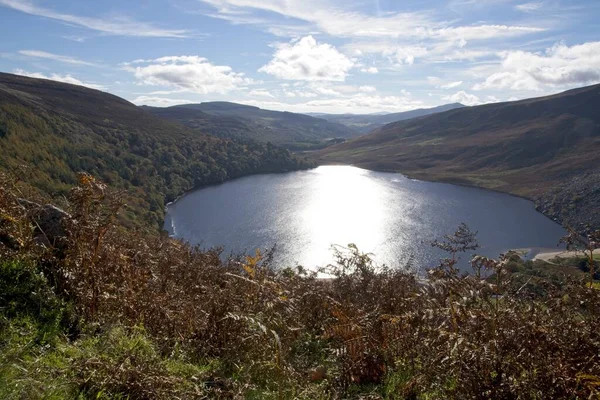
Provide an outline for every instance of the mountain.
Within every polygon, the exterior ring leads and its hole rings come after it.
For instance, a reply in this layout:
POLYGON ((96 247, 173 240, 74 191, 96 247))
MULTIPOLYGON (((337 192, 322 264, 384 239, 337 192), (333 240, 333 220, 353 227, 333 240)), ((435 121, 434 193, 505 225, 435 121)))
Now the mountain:
POLYGON ((0 73, 0 171, 11 171, 32 187, 45 194, 60 198, 77 182, 77 172, 84 171, 102 179, 113 187, 126 190, 125 199, 128 205, 126 216, 129 224, 161 226, 165 203, 193 188, 253 173, 275 172, 308 167, 307 163, 292 156, 288 151, 272 145, 248 141, 241 143, 228 139, 215 138, 153 115, 119 97, 84 87, 51 81, 0 73))
POLYGON ((569 225, 578 226, 587 222, 600 226, 600 112, 600 84, 549 96, 514 102, 493 104, 457 109, 425 117, 389 124, 366 136, 322 150, 316 157, 325 163, 351 163, 365 168, 401 172, 417 178, 478 186, 514 194, 536 200, 539 210, 569 225))
POLYGON ((432 108, 411 110, 411 111, 395 113, 382 113, 361 115, 353 114, 342 114, 338 115, 332 114, 316 114, 318 117, 347 126, 363 134, 368 133, 386 124, 424 116, 465 107, 465 106, 459 103, 453 103, 432 108))
POLYGON ((206 103, 178 105, 166 108, 146 107, 143 108, 156 116, 178 122, 194 129, 199 129, 211 135, 224 138, 247 139, 252 139, 264 142, 270 142, 287 147, 297 147, 301 143, 313 144, 322 143, 328 139, 339 138, 348 138, 356 136, 357 132, 350 128, 340 124, 302 114, 265 110, 257 107, 227 102, 204 102, 206 103))

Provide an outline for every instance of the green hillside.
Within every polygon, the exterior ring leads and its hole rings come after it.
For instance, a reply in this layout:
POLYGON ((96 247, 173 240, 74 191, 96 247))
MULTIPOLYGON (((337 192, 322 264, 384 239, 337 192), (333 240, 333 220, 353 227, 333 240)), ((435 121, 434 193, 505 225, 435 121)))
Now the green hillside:
POLYGON ((193 188, 253 173, 274 172, 308 167, 307 163, 292 156, 288 151, 274 146, 247 140, 243 143, 211 137, 172 122, 159 118, 116 96, 79 86, 0 73, 0 169, 16 173, 33 187, 44 193, 57 198, 65 194, 76 181, 76 173, 82 171, 92 174, 115 188, 125 189, 128 208, 126 218, 136 224, 161 226, 165 203, 193 188), (28 167, 21 172, 21 166, 28 167))

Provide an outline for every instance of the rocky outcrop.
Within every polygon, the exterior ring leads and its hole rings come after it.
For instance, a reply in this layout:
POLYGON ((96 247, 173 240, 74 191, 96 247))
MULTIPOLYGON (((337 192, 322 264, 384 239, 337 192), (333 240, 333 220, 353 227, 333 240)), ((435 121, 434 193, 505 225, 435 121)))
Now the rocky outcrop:
POLYGON ((582 233, 586 230, 587 224, 593 229, 600 229, 600 170, 594 172, 579 176, 573 178, 543 195, 536 200, 536 207, 539 211, 552 218, 564 225, 571 227, 582 233))

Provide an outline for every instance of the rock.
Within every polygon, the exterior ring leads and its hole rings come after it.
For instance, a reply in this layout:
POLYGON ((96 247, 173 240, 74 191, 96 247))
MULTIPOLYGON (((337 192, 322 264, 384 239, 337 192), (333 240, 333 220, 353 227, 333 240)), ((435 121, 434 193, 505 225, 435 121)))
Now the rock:
POLYGON ((19 203, 27 210, 35 227, 34 234, 34 240, 47 247, 52 247, 60 251, 64 251, 68 244, 68 233, 66 229, 66 223, 72 219, 71 215, 57 207, 47 204, 43 205, 23 199, 18 199, 19 203))

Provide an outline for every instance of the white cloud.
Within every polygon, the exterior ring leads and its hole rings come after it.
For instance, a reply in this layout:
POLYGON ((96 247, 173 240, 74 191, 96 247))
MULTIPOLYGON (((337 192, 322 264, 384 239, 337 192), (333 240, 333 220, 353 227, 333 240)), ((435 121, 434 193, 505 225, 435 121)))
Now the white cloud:
MULTIPOLYGON (((340 96, 343 94, 338 90, 341 88, 343 91, 344 89, 343 87, 335 87, 335 88, 331 86, 322 86, 314 84, 310 86, 312 90, 313 90, 319 94, 325 96, 340 96)), ((353 93, 356 90, 352 90, 353 93)))
POLYGON ((428 44, 410 45, 400 45, 395 41, 387 39, 383 40, 357 41, 348 44, 343 47, 345 51, 352 53, 369 54, 380 55, 394 66, 401 65, 411 65, 418 61, 429 63, 451 62, 464 61, 471 61, 492 56, 497 57, 497 52, 492 50, 479 47, 470 49, 465 48, 467 42, 457 38, 450 40, 443 40, 436 42, 432 41, 428 44))
POLYGON ((434 86, 441 89, 452 89, 457 87, 463 84, 463 81, 459 81, 444 83, 445 82, 441 79, 442 78, 429 76, 427 79, 428 83, 429 83, 434 86))
POLYGON ((531 12, 535 11, 539 9, 543 6, 543 2, 528 2, 530 3, 525 3, 517 5, 515 7, 518 11, 527 12, 531 12))
POLYGON ((25 13, 55 20, 101 32, 106 34, 126 36, 153 37, 160 37, 181 38, 190 36, 190 32, 183 30, 172 30, 159 28, 151 24, 132 20, 125 17, 113 18, 95 18, 65 14, 35 5, 33 1, 29 0, 0 0, 0 5, 25 13))
POLYGON ((338 51, 335 47, 325 43, 319 43, 310 35, 298 40, 286 43, 276 45, 276 51, 273 58, 270 62, 259 69, 259 72, 264 72, 275 76, 281 79, 292 80, 321 81, 344 81, 350 69, 354 66, 354 62, 343 54, 338 51))
POLYGON ((44 74, 39 72, 28 72, 21 69, 15 69, 13 72, 18 75, 34 78, 42 79, 46 79, 55 81, 87 87, 92 89, 101 90, 106 90, 106 87, 104 86, 92 83, 84 82, 71 76, 70 74, 62 75, 53 73, 49 75, 44 74))
POLYGON ((442 99, 453 103, 460 103, 467 106, 472 106, 479 105, 483 103, 478 96, 468 93, 464 91, 460 91, 452 95, 444 96, 443 95, 442 99))
POLYGON ((358 88, 360 92, 369 93, 373 93, 377 91, 377 90, 375 87, 371 86, 361 86, 358 88))
MULTIPOLYGON (((421 45, 398 45, 395 41, 389 40, 378 40, 374 41, 371 40, 367 41, 358 41, 345 45, 343 50, 356 54, 379 54, 393 64, 406 64, 410 65, 414 63, 417 58, 420 58, 428 54, 428 49, 421 45)), ((361 69, 362 72, 373 72, 363 69, 361 69)), ((375 68, 377 72, 379 71, 375 68)))
POLYGON ((352 96, 346 96, 341 98, 329 99, 317 99, 304 103, 303 106, 306 111, 310 110, 317 111, 321 110, 324 112, 364 112, 389 111, 400 112, 422 107, 424 106, 422 102, 417 100, 411 99, 410 96, 380 96, 363 93, 352 96))
POLYGON ((379 72, 378 68, 374 67, 370 67, 366 68, 362 68, 361 71, 361 72, 365 73, 374 74, 380 73, 379 72))
POLYGON ((68 35, 67 36, 63 36, 64 39, 80 43, 84 43, 87 38, 82 36, 68 35))
POLYGON ((251 91, 247 94, 250 96, 257 97, 262 97, 275 98, 275 96, 265 89, 256 89, 251 91))
POLYGON ((562 43, 557 44, 542 53, 536 53, 520 51, 511 51, 502 53, 503 60, 498 71, 489 75, 485 81, 474 86, 473 90, 494 89, 504 89, 534 91, 542 91, 546 88, 567 88, 600 82, 600 42, 589 42, 570 47, 562 43))
POLYGON ((169 87, 191 92, 203 94, 216 93, 224 94, 234 90, 242 88, 254 83, 251 79, 245 77, 243 73, 235 73, 230 66, 218 66, 214 65, 204 58, 197 56, 169 56, 151 60, 137 60, 124 64, 124 69, 133 73, 139 83, 147 85, 169 87))
POLYGON ((383 55, 390 58, 394 59, 399 64, 405 64, 412 65, 417 57, 421 57, 427 55, 428 51, 425 47, 419 46, 407 46, 405 47, 400 47, 395 49, 391 49, 383 51, 383 55))
MULTIPOLYGON (((352 37, 359 36, 374 37, 389 36, 397 37, 411 32, 419 26, 426 26, 431 24, 431 20, 425 15, 421 13, 398 13, 381 17, 376 17, 338 9, 325 0, 310 0, 298 1, 276 0, 200 0, 215 7, 219 13, 210 16, 226 19, 236 23, 246 23, 251 10, 265 11, 313 24, 313 30, 321 31, 334 36, 352 37)), ((260 17, 259 21, 249 22, 263 25, 268 31, 274 19, 266 20, 260 17)), ((290 24, 292 29, 296 26, 290 24)))
POLYGON ((215 7, 219 13, 210 15, 214 17, 226 19, 235 23, 251 23, 262 25, 267 29, 273 21, 261 18, 257 21, 248 22, 250 10, 259 10, 278 14, 292 19, 304 21, 313 24, 315 29, 333 36, 343 37, 394 38, 460 38, 477 40, 501 37, 509 37, 543 31, 541 28, 521 26, 485 25, 450 27, 443 21, 437 21, 431 17, 431 13, 421 12, 384 13, 378 16, 368 15, 354 11, 344 10, 336 6, 336 2, 325 0, 306 0, 300 1, 278 0, 199 0, 215 7))
POLYGON ((465 26, 444 28, 432 31, 430 36, 440 38, 454 40, 482 40, 493 39, 503 37, 512 37, 541 32, 545 31, 544 28, 521 26, 495 25, 479 25, 475 26, 465 26))
POLYGON ((176 99, 160 97, 143 95, 136 98, 131 101, 137 105, 146 105, 160 107, 167 107, 182 104, 189 104, 195 102, 185 99, 176 99))
POLYGON ((19 54, 29 57, 36 58, 48 59, 64 63, 76 65, 94 66, 95 64, 89 62, 83 61, 73 57, 54 54, 43 51, 33 50, 20 50, 19 54))
POLYGON ((431 51, 430 56, 426 61, 438 63, 443 62, 450 62, 473 61, 480 59, 491 57, 497 58, 497 52, 490 49, 459 49, 439 48, 431 51))
POLYGON ((455 88, 463 84, 463 81, 455 81, 457 82, 452 82, 439 86, 443 89, 450 89, 455 88))

